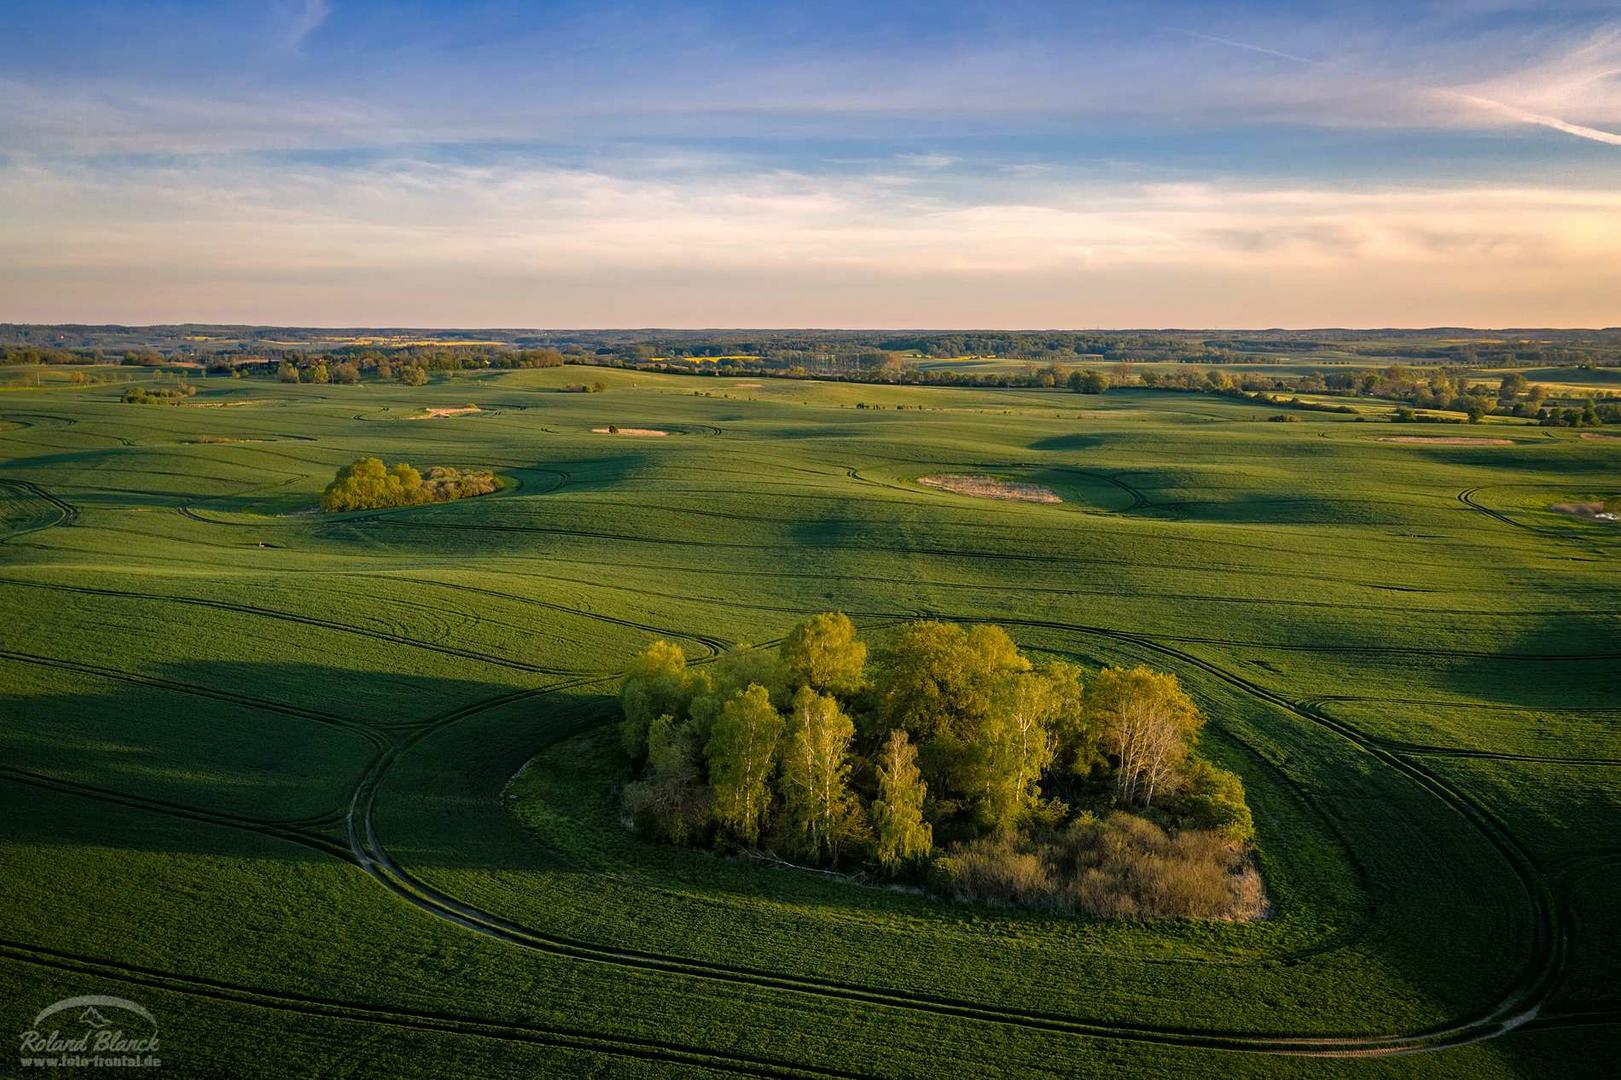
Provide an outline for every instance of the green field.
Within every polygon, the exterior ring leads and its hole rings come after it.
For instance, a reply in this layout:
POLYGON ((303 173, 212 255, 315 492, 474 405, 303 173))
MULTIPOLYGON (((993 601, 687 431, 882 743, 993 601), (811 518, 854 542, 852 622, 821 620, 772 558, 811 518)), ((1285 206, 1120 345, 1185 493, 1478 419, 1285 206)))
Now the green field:
POLYGON ((0 997, 13 1032, 58 998, 103 992, 139 1001, 159 1019, 165 1073, 178 1075, 1341 1076, 1601 1076, 1621 1053, 1621 527, 1552 512, 1551 503, 1621 493, 1621 443, 1510 423, 1467 429, 1510 445, 1395 444, 1381 438, 1465 434, 1308 411, 1268 424, 1274 408, 1207 395, 937 389, 593 371, 606 393, 558 393, 581 372, 565 368, 440 378, 420 389, 209 378, 185 405, 121 405, 118 386, 9 383, 0 396, 0 822, 0 997), (971 905, 642 842, 618 820, 615 674, 638 649, 663 636, 699 662, 735 645, 769 644, 810 612, 846 610, 867 635, 916 617, 1000 623, 1031 653, 1172 670, 1211 716, 1203 752, 1245 780, 1273 917, 1253 923, 1122 923, 971 905), (334 470, 363 455, 500 472, 499 494, 383 512, 312 512, 334 470), (951 495, 915 483, 944 470, 1051 486, 1063 504, 1019 504, 951 495), (608 425, 669 431, 661 438, 593 434, 608 425), (407 417, 469 402, 482 411, 428 420, 407 417))

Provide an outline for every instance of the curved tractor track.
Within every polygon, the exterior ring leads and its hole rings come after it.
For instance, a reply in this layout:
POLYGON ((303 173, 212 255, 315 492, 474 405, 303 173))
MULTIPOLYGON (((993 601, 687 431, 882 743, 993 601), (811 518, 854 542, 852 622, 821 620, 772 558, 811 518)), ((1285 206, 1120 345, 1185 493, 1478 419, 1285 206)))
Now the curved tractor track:
MULTIPOLYGON (((947 997, 709 962, 689 957, 618 947, 545 933, 474 906, 416 877, 391 857, 379 838, 374 814, 379 790, 401 754, 428 735, 452 723, 501 704, 505 699, 470 706, 423 725, 397 749, 382 756, 357 786, 346 824, 355 863, 405 902, 469 930, 512 945, 580 960, 847 1001, 1051 1032, 1176 1046, 1300 1056, 1350 1057, 1407 1054, 1464 1045, 1498 1037, 1534 1019, 1563 969, 1567 943, 1551 890, 1524 849, 1491 818, 1434 774, 1365 738, 1358 730, 1274 693, 1208 661, 1141 635, 1044 621, 972 617, 960 621, 1006 623, 1098 635, 1147 648, 1204 671, 1250 695, 1337 733, 1426 789, 1468 821, 1503 857, 1525 888, 1534 927, 1533 957, 1528 969, 1496 1005, 1482 1013, 1419 1031, 1388 1034, 1311 1036, 1184 1029, 1118 1023, 1006 1007, 947 997)), ((610 681, 607 676, 575 682, 575 686, 610 681)))
MULTIPOLYGON (((1550 886, 1525 849, 1501 825, 1433 773, 1401 755, 1431 749, 1383 744, 1307 703, 1292 701, 1196 655, 1142 634, 1043 620, 955 616, 963 622, 995 622, 1105 638, 1147 649, 1205 672, 1245 693, 1341 736, 1427 790, 1466 820, 1497 850, 1522 884, 1534 923, 1533 961, 1501 1001, 1485 1012, 1412 1033, 1313 1036, 1187 1029, 1117 1023, 724 964, 567 938, 536 930, 467 903, 415 877, 392 857, 378 837, 375 814, 378 793, 401 755, 429 735, 451 724, 508 703, 611 680, 613 675, 547 672, 575 676, 559 684, 510 692, 397 729, 398 735, 374 739, 378 752, 356 786, 343 821, 347 847, 307 827, 333 821, 331 813, 296 822, 267 822, 108 791, 6 768, 3 775, 20 782, 254 832, 292 842, 357 865, 400 899, 453 924, 505 943, 576 960, 1050 1032, 1173 1046, 1285 1055, 1347 1057, 1417 1053, 1492 1039, 1534 1020, 1564 969, 1569 935, 1550 886)), ((67 970, 89 970, 184 993, 321 1015, 558 1045, 764 1076, 851 1075, 740 1055, 542 1027, 345 1003, 223 984, 69 956, 32 946, 0 942, 0 956, 67 970)), ((283 612, 211 600, 60 586, 44 586, 193 604, 306 623, 475 659, 502 662, 479 654, 283 612)), ((34 488, 32 492, 63 510, 57 524, 71 521, 71 506, 34 488)), ((1578 657, 1482 654, 1504 659, 1574 659, 1578 657)), ((869 619, 912 618, 916 613, 869 612, 869 619)), ((541 671, 535 666, 506 661, 510 666, 541 671)), ((722 642, 698 639, 711 650, 722 642)), ((1188 644, 1236 644, 1195 640, 1188 644)), ((334 717, 307 715, 329 723, 334 717)))
MULTIPOLYGON (((1565 965, 1566 934, 1558 927, 1552 893, 1522 848, 1497 824, 1436 777, 1342 723, 1274 693, 1208 661, 1140 635, 1038 620, 995 621, 1102 636, 1146 648, 1196 667, 1249 694, 1338 733, 1425 787, 1474 825, 1504 857, 1525 886, 1536 926, 1535 955, 1528 971, 1497 1005, 1483 1013, 1420 1031, 1394 1034, 1311 1036, 1184 1029, 1118 1023, 1004 1007, 946 997, 714 963, 681 956, 605 945, 545 933, 479 908, 420 880, 394 860, 380 841, 374 817, 378 791, 402 754, 431 734, 461 720, 515 701, 615 679, 604 675, 496 696, 424 721, 378 754, 358 783, 343 821, 348 847, 294 824, 268 822, 131 796, 6 769, 4 774, 17 781, 253 832, 302 845, 357 865, 401 900, 463 928, 506 943, 562 957, 629 968, 1056 1033, 1184 1047, 1298 1056, 1350 1057, 1396 1055, 1443 1049, 1494 1038, 1534 1020, 1565 965)), ((541 1040, 554 1030, 465 1018, 451 1018, 323 1001, 320 1009, 304 1010, 388 1023, 420 1021, 426 1029, 473 1033, 498 1038, 541 1040)), ((753 1058, 733 1061, 722 1056, 711 1059, 715 1066, 756 1075, 846 1075, 753 1058)), ((228 987, 223 1000, 253 997, 252 1003, 284 1008, 306 999, 269 991, 228 987)), ((591 1035, 603 1053, 664 1054, 670 1049, 658 1043, 627 1051, 616 1040, 591 1035)), ((185 981, 181 977, 129 968, 149 980, 185 981)), ((686 1049, 656 1060, 696 1062, 685 1054, 712 1052, 686 1049)), ((31 946, 13 946, 0 951, 46 952, 31 946)), ((165 987, 195 993, 196 979, 185 988, 165 987)), ((988 622, 989 618, 967 617, 961 621, 988 622)))
POLYGON ((741 1053, 538 1024, 488 1020, 454 1014, 384 1006, 257 988, 100 959, 0 939, 0 958, 66 973, 103 978, 228 1004, 239 1004, 315 1017, 378 1024, 412 1030, 517 1041, 667 1064, 706 1068, 746 1076, 774 1078, 828 1078, 832 1080, 857 1080, 860 1074, 807 1066, 795 1066, 741 1053))

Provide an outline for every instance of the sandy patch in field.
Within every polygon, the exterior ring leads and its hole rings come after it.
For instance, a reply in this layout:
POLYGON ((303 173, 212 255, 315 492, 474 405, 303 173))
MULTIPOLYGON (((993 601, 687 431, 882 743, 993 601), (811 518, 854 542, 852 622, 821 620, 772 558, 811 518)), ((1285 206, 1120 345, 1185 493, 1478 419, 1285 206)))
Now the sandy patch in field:
POLYGON ((1603 512, 1603 502, 1589 502, 1587 503, 1564 503, 1554 504, 1549 507, 1552 511, 1602 522, 1615 523, 1621 520, 1621 516, 1603 512))
POLYGON ((745 389, 762 388, 763 384, 756 382, 740 382, 732 384, 732 388, 739 389, 745 389))
POLYGON ((1588 432, 1583 432, 1578 436, 1582 439, 1601 441, 1621 442, 1621 436, 1588 432))
POLYGON ((1015 501, 1042 503, 1059 503, 1063 500, 1049 488, 1036 485, 1003 481, 992 477, 975 475, 946 474, 920 477, 918 481, 921 485, 970 496, 1015 501))
POLYGON ((1462 437, 1391 436, 1378 438, 1381 442, 1417 445, 1499 446, 1513 445, 1513 441, 1506 439, 1462 437))
POLYGON ((482 410, 474 404, 461 407, 429 408, 421 415, 413 416, 406 418, 416 420, 439 418, 471 413, 476 413, 482 410))
POLYGON ((667 436, 669 432, 657 429, 629 428, 619 428, 612 430, 607 427, 592 428, 593 433, 618 435, 624 436, 659 437, 667 436))

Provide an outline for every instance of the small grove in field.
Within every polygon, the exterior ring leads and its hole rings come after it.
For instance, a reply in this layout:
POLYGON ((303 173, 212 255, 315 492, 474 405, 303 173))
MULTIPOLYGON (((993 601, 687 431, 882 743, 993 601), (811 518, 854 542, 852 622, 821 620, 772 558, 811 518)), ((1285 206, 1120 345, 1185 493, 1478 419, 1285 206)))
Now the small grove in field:
POLYGON ((365 457, 339 469, 334 480, 325 488, 319 504, 325 511, 343 511, 388 508, 449 501, 486 494, 499 490, 500 482, 491 471, 460 470, 447 466, 432 466, 425 477, 412 465, 401 461, 389 467, 377 457, 365 457))
POLYGON ((621 684, 622 742, 635 777, 622 793, 625 813, 643 835, 675 844, 757 852, 815 865, 857 868, 959 897, 1107 916, 1253 918, 1265 912, 1264 896, 1249 853, 1254 828, 1240 779, 1194 754, 1204 716, 1172 675, 1141 668, 1106 668, 1086 679, 1073 663, 1030 661, 998 626, 918 622, 905 627, 871 657, 847 616, 828 612, 796 625, 776 651, 735 651, 711 665, 689 668, 679 647, 660 640, 636 657, 621 684))
POLYGON ((185 384, 174 387, 153 387, 133 386, 126 389, 122 394, 120 400, 125 403, 148 404, 180 404, 197 393, 197 389, 194 385, 185 384))

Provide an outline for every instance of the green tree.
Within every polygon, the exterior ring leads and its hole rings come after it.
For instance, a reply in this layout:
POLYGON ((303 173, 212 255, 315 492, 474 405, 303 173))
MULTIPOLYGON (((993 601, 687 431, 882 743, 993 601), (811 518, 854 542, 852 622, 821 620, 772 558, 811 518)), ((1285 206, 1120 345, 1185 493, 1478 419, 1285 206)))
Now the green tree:
POLYGON ((1087 710, 1104 733, 1104 746, 1116 763, 1116 800, 1121 804, 1149 808, 1156 794, 1172 787, 1203 722, 1203 716, 1172 674, 1155 672, 1139 665, 1131 669, 1108 668, 1098 674, 1087 687, 1087 710))
POLYGON ((1529 384, 1525 376, 1517 372, 1512 372, 1503 376, 1500 381, 1498 396, 1500 400, 1513 400, 1526 391, 1529 384))
POLYGON ((1248 843, 1253 837, 1254 829, 1253 816, 1247 803, 1243 783, 1237 775, 1202 760, 1194 759, 1187 768, 1185 800, 1191 825, 1196 828, 1214 831, 1228 842, 1238 844, 1248 843))
POLYGON ((877 758, 878 794, 872 805, 873 824, 876 837, 875 855, 882 866, 891 872, 927 857, 932 849, 932 827, 924 820, 923 809, 927 788, 917 764, 917 750, 902 729, 890 730, 877 758))
POLYGON ((1050 728, 1054 741, 1054 764, 1065 771, 1080 776, 1085 776, 1106 763, 1101 747, 1103 733, 1085 709, 1083 673, 1078 665, 1063 661, 1051 661, 1035 667, 1035 674, 1046 681, 1054 698, 1054 711, 1050 728))
POLYGON ((341 511, 410 505, 424 500, 421 475, 415 468, 403 462, 387 468, 378 457, 361 458, 340 469, 332 483, 324 490, 320 503, 323 510, 341 511))
POLYGON ((426 369, 421 364, 414 364, 398 368, 398 379, 402 385, 413 387, 423 386, 429 381, 426 369))
POLYGON ((717 821, 746 845, 756 843, 764 826, 770 800, 770 779, 783 722, 766 688, 756 684, 734 694, 722 707, 713 724, 706 747, 709 775, 715 801, 714 814, 717 821))
POLYGON ((317 384, 327 384, 331 377, 326 361, 322 360, 317 362, 308 372, 308 381, 317 384))
POLYGON ((301 378, 298 368, 292 363, 288 361, 282 361, 277 367, 277 376, 280 382, 287 383, 299 383, 301 378))
POLYGON ((621 679, 620 696, 623 718, 620 729, 622 746, 633 761, 639 761, 649 753, 649 729, 655 718, 666 713, 679 718, 686 713, 688 685, 685 654, 679 647, 667 641, 657 640, 632 660, 621 679))
POLYGON ((1070 390, 1075 392, 1094 395, 1104 393, 1109 387, 1110 381, 1108 376, 1100 372, 1075 370, 1068 377, 1067 384, 1070 390))
POLYGON ((846 695, 856 692, 862 686, 868 646, 856 639, 856 631, 850 619, 841 612, 820 613, 795 626, 784 639, 779 649, 782 664, 791 686, 808 686, 819 692, 846 695))
POLYGON ((1001 628, 982 625, 966 630, 954 624, 921 622, 908 625, 881 657, 876 737, 880 739, 895 727, 906 731, 919 748, 923 772, 937 799, 947 793, 969 798, 975 797, 975 790, 960 786, 972 773, 968 761, 990 736, 986 729, 991 717, 993 692, 1006 676, 1030 669, 1029 662, 1019 655, 1016 645, 1001 628))
POLYGON ((649 727, 647 779, 626 787, 624 805, 640 831, 647 835, 678 844, 687 844, 699 838, 710 820, 711 795, 702 782, 696 742, 689 726, 668 714, 660 714, 649 727))
POLYGON ((787 829, 794 849, 813 858, 837 860, 841 841, 860 810, 848 788, 850 765, 848 755, 855 728, 834 697, 821 695, 809 686, 802 686, 795 695, 788 712, 783 749, 781 783, 787 829))
POLYGON ((1050 732, 1061 704, 1054 682, 1036 671, 1006 675, 993 693, 991 710, 976 742, 965 750, 954 778, 956 787, 972 800, 975 823, 1000 832, 1014 829, 1023 813, 1037 802, 1041 793, 1037 783, 1055 754, 1055 742, 1050 732))

